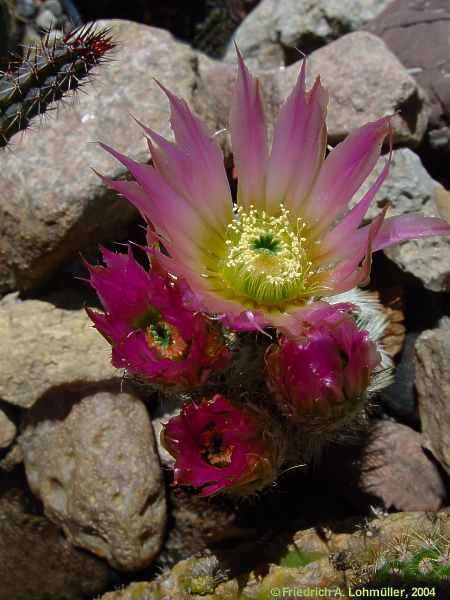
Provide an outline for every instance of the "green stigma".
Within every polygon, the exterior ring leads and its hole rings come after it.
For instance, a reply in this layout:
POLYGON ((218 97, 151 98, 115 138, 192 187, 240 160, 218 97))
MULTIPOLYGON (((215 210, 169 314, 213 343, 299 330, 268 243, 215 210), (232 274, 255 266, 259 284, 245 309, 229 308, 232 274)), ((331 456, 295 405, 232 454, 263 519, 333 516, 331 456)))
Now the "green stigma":
POLYGON ((232 290, 245 296, 259 304, 268 305, 278 305, 284 302, 311 295, 317 287, 317 274, 310 259, 310 242, 305 236, 307 224, 299 217, 291 218, 289 211, 282 204, 278 216, 269 216, 263 211, 259 212, 252 205, 247 212, 239 206, 235 220, 228 225, 228 237, 226 241, 226 252, 221 271, 224 278, 232 290))
POLYGON ((166 350, 172 342, 171 332, 167 323, 162 322, 155 324, 150 324, 147 330, 149 334, 151 334, 153 341, 162 348, 166 350))
POLYGON ((278 241, 271 232, 262 234, 251 243, 253 250, 258 251, 262 253, 272 254, 276 254, 280 247, 279 239, 278 241))

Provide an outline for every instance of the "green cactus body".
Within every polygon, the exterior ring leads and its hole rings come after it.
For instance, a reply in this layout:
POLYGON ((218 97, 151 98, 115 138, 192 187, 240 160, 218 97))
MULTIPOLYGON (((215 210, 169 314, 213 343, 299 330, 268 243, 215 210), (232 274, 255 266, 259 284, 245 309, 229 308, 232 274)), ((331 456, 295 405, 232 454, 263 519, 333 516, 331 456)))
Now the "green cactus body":
POLYGON ((52 43, 46 42, 35 48, 29 48, 24 58, 11 63, 7 69, 0 74, 0 147, 5 146, 13 134, 27 128, 32 118, 44 114, 52 104, 78 88, 89 79, 90 70, 102 61, 107 53, 114 47, 108 29, 96 29, 92 24, 78 29, 69 34, 61 41, 52 43))

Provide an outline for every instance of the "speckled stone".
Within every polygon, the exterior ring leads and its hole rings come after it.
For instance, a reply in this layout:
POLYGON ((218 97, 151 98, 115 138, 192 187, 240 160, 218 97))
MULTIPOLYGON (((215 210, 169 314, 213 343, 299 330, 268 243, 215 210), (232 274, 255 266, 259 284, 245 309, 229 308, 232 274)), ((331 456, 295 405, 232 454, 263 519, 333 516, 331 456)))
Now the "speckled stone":
POLYGON ((9 403, 28 409, 42 396, 56 386, 69 385, 75 382, 93 383, 120 377, 120 372, 111 365, 110 346, 93 327, 84 310, 64 310, 46 302, 35 300, 28 300, 21 302, 0 303, 0 336, 2 340, 0 347, 0 398, 9 403))
POLYGON ((45 513, 52 522, 61 526, 70 542, 106 559, 114 567, 124 570, 140 569, 150 564, 160 550, 164 534, 166 514, 166 498, 159 461, 155 448, 153 433, 146 408, 140 400, 128 394, 105 391, 87 395, 80 393, 58 395, 33 408, 27 418, 19 442, 23 450, 27 479, 32 490, 43 502, 45 513))

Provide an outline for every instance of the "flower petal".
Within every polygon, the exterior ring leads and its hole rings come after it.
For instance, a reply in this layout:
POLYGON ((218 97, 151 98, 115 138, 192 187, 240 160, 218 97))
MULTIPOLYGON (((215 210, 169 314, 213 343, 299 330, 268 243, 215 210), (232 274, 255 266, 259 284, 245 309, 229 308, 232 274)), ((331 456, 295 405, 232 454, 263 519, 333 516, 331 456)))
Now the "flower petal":
POLYGON ((450 226, 445 220, 434 217, 428 217, 417 214, 410 214, 391 217, 386 220, 374 240, 374 251, 385 248, 406 240, 434 236, 450 235, 450 226))
POLYGON ((313 326, 322 324, 324 321, 333 320, 338 315, 342 315, 342 312, 348 311, 352 309, 353 305, 349 303, 341 303, 331 304, 326 302, 318 301, 310 304, 292 309, 289 313, 282 313, 273 317, 271 321, 273 325, 286 334, 295 336, 300 334, 304 330, 305 326, 313 326))
POLYGON ((268 155, 267 148, 265 121, 258 80, 253 79, 245 65, 239 50, 237 50, 238 62, 238 76, 231 105, 230 120, 231 137, 234 161, 238 177, 238 204, 246 208, 253 204, 259 208, 264 208, 265 176, 268 155))
POLYGON ((349 290, 360 285, 365 285, 369 282, 371 266, 371 260, 374 241, 379 233, 384 221, 388 206, 386 206, 376 217, 365 232, 365 237, 360 239, 359 246, 355 248, 351 259, 342 262, 337 268, 332 270, 328 279, 325 284, 330 290, 332 294, 338 294, 349 290))
POLYGON ((169 184, 176 188, 178 192, 184 196, 189 196, 191 204, 195 205, 196 209, 207 214, 212 222, 221 225, 223 229, 232 217, 232 199, 222 153, 216 141, 208 132, 204 124, 190 110, 185 101, 177 97, 159 83, 158 84, 167 95, 171 106, 171 123, 177 145, 172 144, 149 128, 143 128, 158 147, 155 152, 154 158, 159 159, 156 164, 166 178, 169 184))
POLYGON ((389 173, 390 165, 390 158, 378 177, 360 201, 342 220, 334 229, 325 236, 320 246, 321 255, 336 251, 339 246, 344 246, 349 237, 358 229, 373 199, 389 173))
MULTIPOLYGON (((142 197, 135 194, 130 199, 131 203, 137 200, 145 210, 144 214, 168 240, 189 256, 199 257, 199 252, 208 253, 215 244, 222 245, 223 240, 195 210, 170 186, 156 169, 148 165, 142 165, 123 155, 117 151, 101 143, 104 148, 129 169, 131 173, 149 196, 148 204, 144 207, 142 197)), ((121 182, 104 178, 106 184, 120 192, 125 194, 130 188, 121 182)))
MULTIPOLYGON (((372 252, 376 251, 410 239, 435 236, 450 235, 450 226, 445 220, 435 217, 428 217, 418 214, 407 214, 405 215, 393 216, 385 220, 378 233, 374 238, 372 252)), ((361 244, 363 240, 367 238, 367 234, 370 224, 357 230, 352 237, 348 239, 345 248, 345 256, 352 256, 361 244)))
POLYGON ((266 196, 267 209, 272 213, 278 209, 281 202, 296 212, 298 207, 310 190, 321 166, 325 155, 326 143, 326 126, 325 122, 328 97, 318 77, 311 91, 307 93, 305 87, 305 81, 306 61, 304 60, 301 67, 297 82, 292 92, 281 109, 275 128, 274 137, 267 173, 266 196))
POLYGON ((335 147, 326 158, 312 191, 306 202, 304 210, 305 214, 317 231, 322 231, 332 223, 336 217, 340 215, 352 197, 373 169, 379 157, 383 141, 390 130, 390 117, 385 117, 374 122, 369 123, 353 132, 342 142, 335 147))

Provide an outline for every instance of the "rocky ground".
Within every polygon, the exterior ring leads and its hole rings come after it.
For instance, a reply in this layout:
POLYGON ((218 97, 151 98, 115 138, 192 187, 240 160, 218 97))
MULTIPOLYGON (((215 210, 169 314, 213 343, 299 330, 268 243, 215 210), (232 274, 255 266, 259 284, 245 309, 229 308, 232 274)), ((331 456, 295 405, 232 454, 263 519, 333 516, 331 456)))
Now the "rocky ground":
MULTIPOLYGON (((444 571, 448 563, 450 468, 450 238, 435 238, 406 242, 375 256, 371 288, 379 294, 391 322, 384 344, 397 363, 395 381, 377 397, 368 438, 348 448, 330 448, 317 468, 291 470, 269 491, 246 504, 224 499, 201 500, 174 491, 154 434, 170 409, 111 367, 109 345, 92 329, 83 305, 94 304, 79 253, 97 262, 97 244, 143 239, 138 215, 126 202, 105 188, 91 169, 121 179, 126 173, 94 142, 100 140, 141 161, 148 159, 145 143, 131 115, 169 137, 168 107, 153 77, 187 100, 213 131, 226 127, 235 69, 231 33, 251 67, 259 72, 271 126, 298 73, 299 52, 309 53, 309 81, 319 73, 331 96, 328 123, 331 145, 339 142, 355 127, 386 114, 395 112, 393 166, 368 219, 388 202, 390 215, 417 211, 450 219, 448 163, 450 152, 449 7, 445 0, 272 0, 199 3, 201 9, 180 10, 181 2, 137 2, 128 13, 123 4, 16 0, 14 34, 29 43, 53 22, 66 31, 76 19, 120 17, 106 22, 118 44, 112 62, 99 69, 92 85, 72 102, 24 135, 18 134, 0 161, 0 600, 80 600, 104 595, 104 600, 169 598, 266 599, 274 587, 371 585, 382 575, 400 589, 412 560, 423 565, 421 585, 438 585, 442 600, 448 597, 444 571)), ((227 132, 219 136, 227 166, 233 163, 227 132)))

